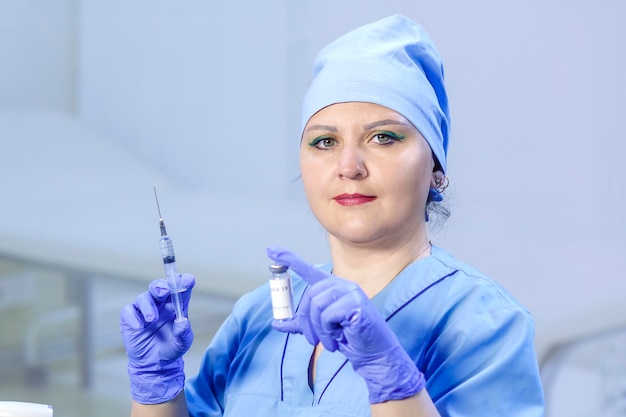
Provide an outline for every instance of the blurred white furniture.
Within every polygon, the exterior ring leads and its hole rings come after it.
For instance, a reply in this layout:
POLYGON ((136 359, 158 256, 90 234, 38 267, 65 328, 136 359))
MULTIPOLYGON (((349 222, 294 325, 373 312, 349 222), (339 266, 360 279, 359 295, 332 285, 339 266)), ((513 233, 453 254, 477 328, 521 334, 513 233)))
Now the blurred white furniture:
POLYGON ((0 417, 53 417, 53 407, 50 405, 26 402, 0 401, 0 417))
POLYGON ((541 368, 547 407, 546 417, 616 417, 626 415, 626 324, 603 331, 585 334, 569 341, 554 346, 544 359, 541 368))

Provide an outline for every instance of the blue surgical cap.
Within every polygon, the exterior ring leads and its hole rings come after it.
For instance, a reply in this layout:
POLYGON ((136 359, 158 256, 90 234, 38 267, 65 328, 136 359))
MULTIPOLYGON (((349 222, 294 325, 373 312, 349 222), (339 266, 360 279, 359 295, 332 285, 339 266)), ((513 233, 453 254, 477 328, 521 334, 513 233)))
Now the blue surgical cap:
POLYGON ((320 110, 335 103, 352 102, 366 102, 378 104, 400 113, 417 128, 427 141, 441 168, 445 173, 449 130, 449 114, 447 96, 444 84, 444 70, 438 51, 426 31, 415 22, 401 15, 395 15, 360 27, 348 33, 326 46, 317 56, 313 69, 313 79, 304 99, 302 114, 301 134, 309 119, 320 110))

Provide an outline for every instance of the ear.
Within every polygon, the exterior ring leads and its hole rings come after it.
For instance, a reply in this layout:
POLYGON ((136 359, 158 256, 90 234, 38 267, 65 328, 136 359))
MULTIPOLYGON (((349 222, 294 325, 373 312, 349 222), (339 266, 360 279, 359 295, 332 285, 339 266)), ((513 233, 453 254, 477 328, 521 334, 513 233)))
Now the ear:
POLYGON ((431 183, 430 187, 435 190, 439 193, 441 193, 447 188, 449 184, 449 180, 441 170, 434 170, 431 177, 431 183))
POLYGON ((430 188, 436 189, 441 186, 444 182, 446 178, 446 177, 442 171, 436 168, 435 168, 432 173, 430 185, 430 188))

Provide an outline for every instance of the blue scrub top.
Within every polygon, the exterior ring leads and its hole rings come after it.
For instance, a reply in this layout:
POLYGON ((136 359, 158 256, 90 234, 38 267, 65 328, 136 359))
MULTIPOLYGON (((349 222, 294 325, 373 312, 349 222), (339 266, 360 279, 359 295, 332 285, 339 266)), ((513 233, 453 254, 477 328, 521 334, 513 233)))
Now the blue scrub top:
MULTIPOLYGON (((424 373, 429 394, 442 416, 544 416, 544 400, 533 343, 534 323, 530 314, 499 285, 438 247, 433 247, 432 256, 413 262, 376 296, 373 301, 419 369, 424 373)), ((313 348, 302 335, 280 333, 271 328, 272 311, 268 284, 241 298, 208 347, 198 375, 188 380, 185 388, 190 416, 370 416, 367 387, 364 381, 354 370, 343 354, 324 350, 318 359, 314 387, 309 386, 309 364, 313 348)), ((308 284, 294 274, 294 300, 300 300, 308 284)), ((333 267, 328 264, 321 267, 329 271, 333 267)))

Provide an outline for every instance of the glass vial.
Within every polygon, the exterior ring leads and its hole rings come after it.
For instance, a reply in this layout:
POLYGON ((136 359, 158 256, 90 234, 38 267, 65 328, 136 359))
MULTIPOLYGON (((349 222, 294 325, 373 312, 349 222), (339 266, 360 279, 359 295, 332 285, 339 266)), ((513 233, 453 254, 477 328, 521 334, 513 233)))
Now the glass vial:
POLYGON ((291 276, 289 275, 287 266, 278 264, 272 264, 269 268, 272 275, 269 281, 270 285, 271 298, 273 314, 274 319, 279 320, 286 320, 293 317, 293 302, 291 280, 291 276))

